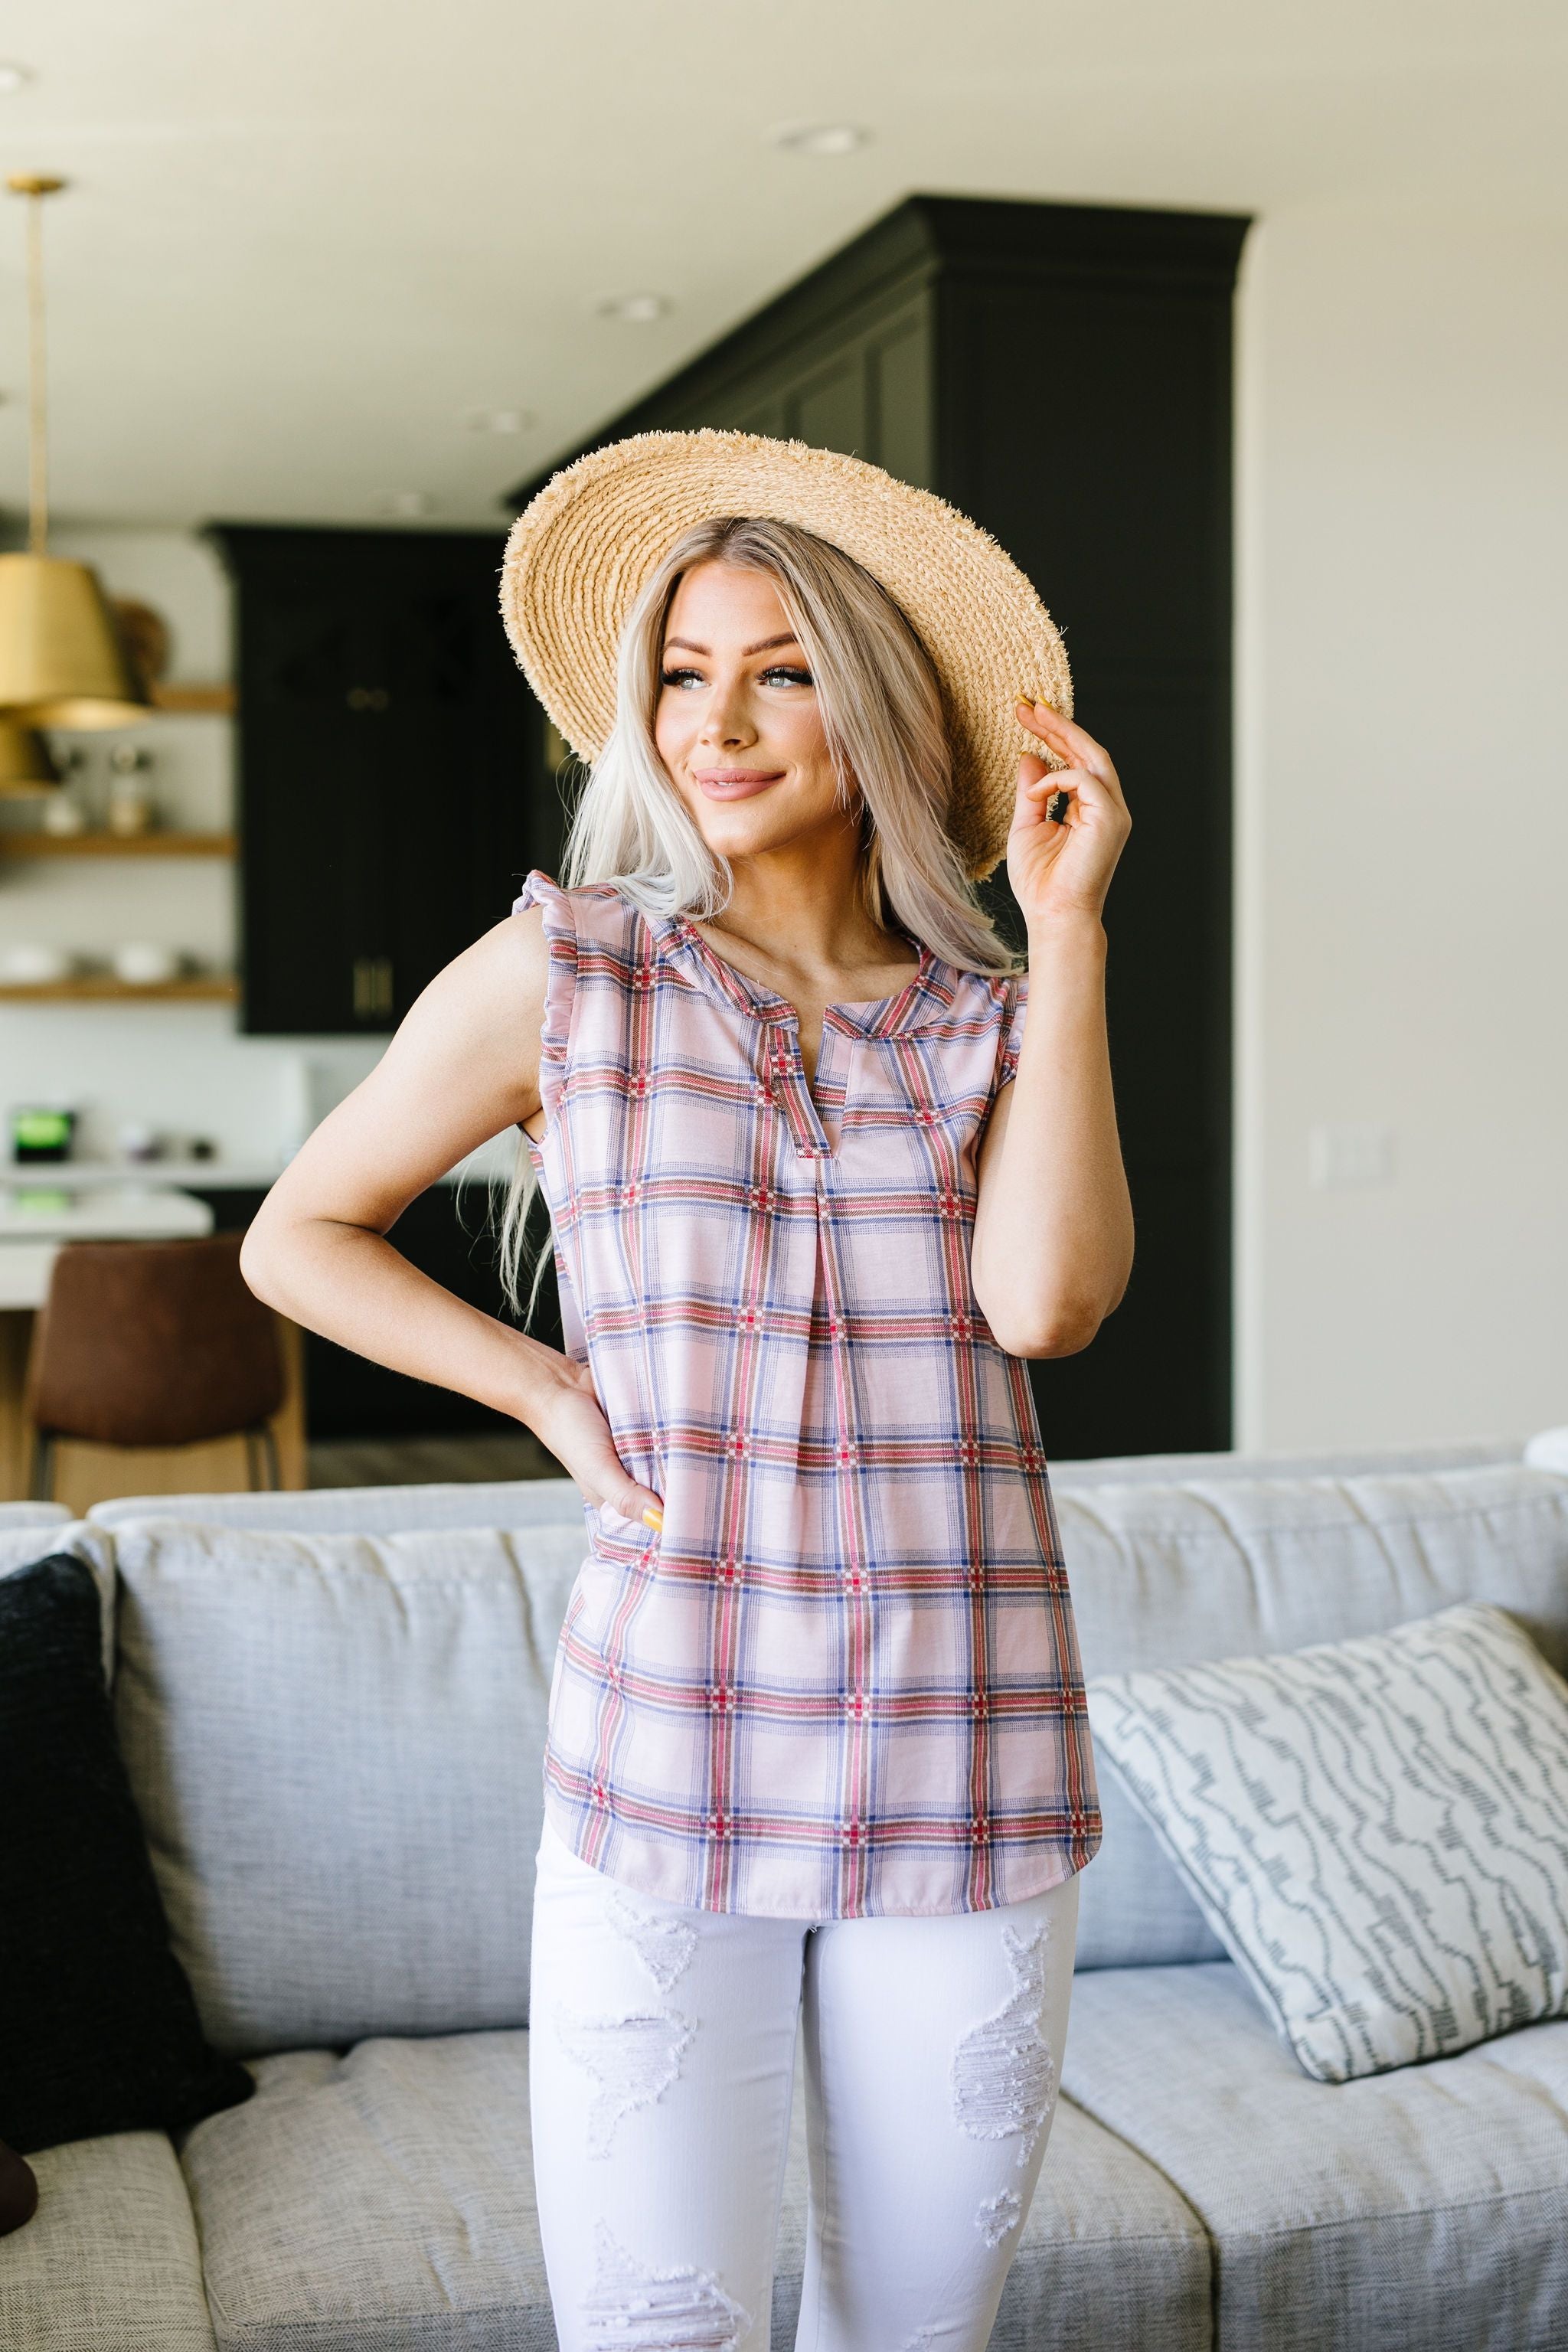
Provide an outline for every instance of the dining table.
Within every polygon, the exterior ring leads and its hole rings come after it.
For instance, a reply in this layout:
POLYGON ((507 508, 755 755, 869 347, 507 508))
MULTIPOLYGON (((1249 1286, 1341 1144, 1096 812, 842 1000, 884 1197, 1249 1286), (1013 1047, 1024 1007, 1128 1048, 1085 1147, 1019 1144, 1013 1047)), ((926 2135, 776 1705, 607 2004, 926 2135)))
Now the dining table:
MULTIPOLYGON (((35 1317, 47 1300, 51 1269, 60 1249, 73 1241, 169 1240, 206 1236, 215 1227, 210 1203, 174 1182, 132 1176, 86 1186, 51 1176, 47 1164, 35 1169, 8 1168, 0 1178, 0 1502, 26 1499, 30 1493, 32 1435, 26 1407, 26 1368, 35 1317)), ((113 1448, 61 1441, 56 1497, 80 1510, 112 1495, 230 1489, 246 1482, 244 1441, 226 1439, 175 1448, 113 1448)), ((277 1322, 285 1373, 285 1399, 271 1424, 283 1486, 300 1488, 306 1484, 302 1333, 281 1316, 277 1322)))

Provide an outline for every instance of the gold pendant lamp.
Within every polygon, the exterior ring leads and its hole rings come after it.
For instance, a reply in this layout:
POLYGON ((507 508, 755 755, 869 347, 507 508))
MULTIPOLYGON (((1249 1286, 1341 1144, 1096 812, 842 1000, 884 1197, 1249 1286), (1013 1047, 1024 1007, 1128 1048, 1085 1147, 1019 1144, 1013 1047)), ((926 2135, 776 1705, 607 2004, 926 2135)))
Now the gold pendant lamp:
POLYGON ((27 201, 27 274, 29 335, 29 533, 27 552, 0 554, 0 721, 25 731, 43 726, 84 729, 121 726, 148 715, 148 697, 127 658, 98 576, 89 565, 47 555, 47 416, 41 214, 43 200, 65 184, 52 175, 11 173, 7 185, 27 201))

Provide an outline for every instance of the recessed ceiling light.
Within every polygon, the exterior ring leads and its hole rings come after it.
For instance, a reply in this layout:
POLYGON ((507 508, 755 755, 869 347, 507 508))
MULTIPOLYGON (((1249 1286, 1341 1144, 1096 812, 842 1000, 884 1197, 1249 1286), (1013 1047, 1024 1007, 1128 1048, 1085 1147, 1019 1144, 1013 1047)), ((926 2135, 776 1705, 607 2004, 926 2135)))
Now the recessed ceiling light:
POLYGON ((515 436, 530 430, 538 421, 535 412, 517 407, 489 408, 477 406, 464 412, 464 423, 468 430, 502 436, 515 436))
POLYGON ((665 315, 673 307, 668 298, 658 293, 643 291, 605 298, 595 305, 600 315, 630 323, 648 323, 665 315))
POLYGON ((790 152, 818 157, 847 155, 869 142, 870 133, 862 127, 843 122, 805 125, 789 128, 777 134, 777 143, 790 152))
POLYGON ((405 489, 385 494, 380 501, 381 511, 389 515, 405 519, 412 519, 426 515, 432 511, 434 502, 429 493, 416 489, 405 489))
POLYGON ((18 90, 29 82, 33 78, 29 69, 16 61, 0 61, 0 94, 10 94, 18 90))

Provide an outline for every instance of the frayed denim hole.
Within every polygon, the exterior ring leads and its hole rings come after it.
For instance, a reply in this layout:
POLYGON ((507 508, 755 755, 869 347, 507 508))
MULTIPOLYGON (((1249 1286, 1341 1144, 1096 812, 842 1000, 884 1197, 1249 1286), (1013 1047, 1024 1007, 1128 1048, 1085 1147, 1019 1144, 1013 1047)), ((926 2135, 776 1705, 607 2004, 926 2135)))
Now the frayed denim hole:
POLYGON ((595 2228, 595 2280, 581 2308, 585 2341, 599 2352, 735 2352, 752 2328, 751 2314, 727 2294, 712 2273, 690 2264, 643 2268, 600 2220, 595 2228))
POLYGON ((999 2011, 961 2038, 951 2068, 953 2113, 960 2128, 970 2137, 987 2139, 1021 2136, 1016 2165, 1025 2166, 1053 2109, 1057 2089, 1057 2063, 1038 2024, 1044 1996, 1047 1927, 1045 1922, 1026 1939, 1009 1925, 1003 1929, 1002 1942, 1014 1980, 1014 1991, 999 2011))

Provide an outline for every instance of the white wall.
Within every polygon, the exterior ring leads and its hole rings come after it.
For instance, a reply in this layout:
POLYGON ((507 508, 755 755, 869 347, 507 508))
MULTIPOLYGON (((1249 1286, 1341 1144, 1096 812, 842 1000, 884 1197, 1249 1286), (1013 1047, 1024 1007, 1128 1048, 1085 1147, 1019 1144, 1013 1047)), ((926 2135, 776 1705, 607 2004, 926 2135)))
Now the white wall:
POLYGON ((1568 1418, 1568 230, 1526 220, 1421 217, 1326 208, 1278 214, 1253 234, 1242 300, 1239 670, 1238 1442, 1284 1447, 1519 1433, 1568 1418), (1310 1179, 1310 1134, 1321 1126, 1385 1129, 1386 1181, 1327 1188, 1310 1179))

